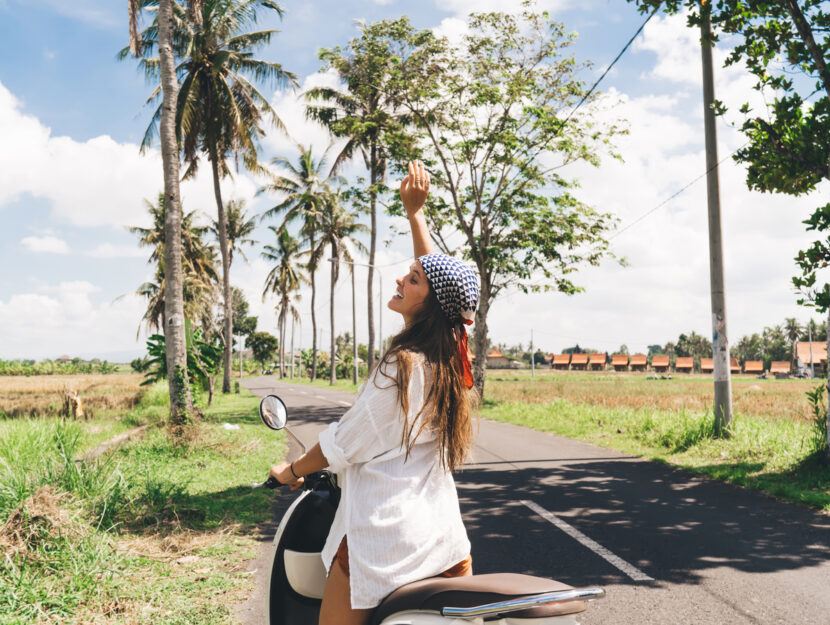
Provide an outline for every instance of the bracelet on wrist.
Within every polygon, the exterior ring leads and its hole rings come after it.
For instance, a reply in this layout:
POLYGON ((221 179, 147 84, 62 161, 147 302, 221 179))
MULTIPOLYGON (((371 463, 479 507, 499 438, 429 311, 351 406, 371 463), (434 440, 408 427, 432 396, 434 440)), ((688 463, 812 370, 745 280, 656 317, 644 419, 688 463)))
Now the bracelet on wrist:
POLYGON ((300 476, 297 475, 294 470, 293 466, 294 462, 290 463, 289 468, 291 473, 295 479, 300 479, 300 476))

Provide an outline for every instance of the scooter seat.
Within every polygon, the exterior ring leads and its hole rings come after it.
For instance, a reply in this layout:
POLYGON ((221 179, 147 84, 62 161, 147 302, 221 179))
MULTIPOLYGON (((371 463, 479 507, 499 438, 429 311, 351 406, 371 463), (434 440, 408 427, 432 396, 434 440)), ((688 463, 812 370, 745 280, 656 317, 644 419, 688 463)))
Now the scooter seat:
MULTIPOLYGON (((442 577, 430 578, 405 585, 387 596, 375 610, 370 625, 380 625, 384 619, 398 612, 420 610, 440 612, 444 607, 460 607, 464 608, 517 599, 545 593, 572 590, 571 586, 551 580, 527 575, 505 573, 446 578, 442 577)), ((534 607, 510 614, 511 618, 545 618, 581 612, 587 608, 584 600, 534 607)))

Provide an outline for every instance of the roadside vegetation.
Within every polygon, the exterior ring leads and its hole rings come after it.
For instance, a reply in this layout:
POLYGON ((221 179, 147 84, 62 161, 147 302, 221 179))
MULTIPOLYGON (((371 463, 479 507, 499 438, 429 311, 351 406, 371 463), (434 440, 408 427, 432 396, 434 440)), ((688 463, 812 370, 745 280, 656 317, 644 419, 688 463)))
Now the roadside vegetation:
POLYGON ((53 418, 0 420, 0 605, 0 621, 5 625, 44 623, 216 624, 232 622, 231 605, 246 598, 254 584, 244 562, 255 556, 258 543, 257 524, 270 518, 274 492, 249 488, 253 482, 262 481, 270 465, 285 455, 283 435, 264 429, 257 415, 258 399, 246 391, 218 396, 186 440, 170 438, 164 426, 169 404, 165 384, 155 384, 122 416, 75 422, 53 418), (149 425, 142 435, 92 462, 83 457, 102 441, 141 424, 149 425))
POLYGON ((787 501, 809 505, 830 512, 830 468, 822 461, 825 436, 822 426, 826 409, 821 394, 811 403, 804 392, 818 386, 822 381, 735 379, 734 384, 734 420, 730 438, 715 438, 712 399, 711 379, 705 377, 677 380, 648 380, 641 376, 537 373, 532 379, 527 372, 491 371, 488 380, 489 393, 481 407, 482 418, 506 422, 585 441, 680 467, 724 481, 759 490, 787 501))

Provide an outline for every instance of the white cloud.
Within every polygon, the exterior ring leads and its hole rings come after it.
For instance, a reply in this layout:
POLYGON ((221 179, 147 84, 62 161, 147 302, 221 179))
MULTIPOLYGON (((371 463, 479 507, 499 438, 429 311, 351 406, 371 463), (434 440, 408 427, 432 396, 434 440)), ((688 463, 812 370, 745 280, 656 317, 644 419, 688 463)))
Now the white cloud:
POLYGON ((69 253, 69 246, 65 241, 54 236, 44 236, 40 237, 34 236, 30 236, 22 239, 20 243, 31 252, 40 253, 48 253, 65 254, 69 253))
MULTIPOLYGON (((50 129, 22 111, 21 103, 0 83, 0 168, 0 208, 27 194, 50 200, 53 219, 58 222, 85 227, 102 226, 149 225, 144 198, 154 201, 163 185, 160 151, 151 149, 142 157, 136 144, 117 142, 105 135, 81 142, 65 137, 52 136, 50 129)), ((204 162, 196 178, 181 184, 183 205, 186 211, 199 210, 215 217, 215 204, 209 164, 204 162)), ((221 187, 224 198, 237 197, 249 200, 255 196, 257 183, 245 173, 222 180, 221 187)))
POLYGON ((144 257, 148 255, 147 251, 140 248, 135 245, 114 245, 108 242, 97 244, 96 248, 86 251, 86 255, 97 258, 114 258, 137 257, 144 257))
POLYGON ((64 353, 77 354, 105 354, 120 349, 143 351, 142 346, 134 342, 135 330, 144 310, 144 302, 138 297, 131 295, 113 302, 94 303, 90 297, 100 289, 86 281, 70 281, 47 287, 41 291, 16 294, 0 301, 0 342, 3 358, 54 358, 64 353))
MULTIPOLYGON (((436 0, 435 4, 440 9, 463 17, 474 12, 479 13, 496 11, 512 13, 520 13, 523 4, 521 0, 436 0)), ((564 10, 575 3, 571 0, 537 0, 533 7, 535 11, 548 11, 552 12, 564 10)))

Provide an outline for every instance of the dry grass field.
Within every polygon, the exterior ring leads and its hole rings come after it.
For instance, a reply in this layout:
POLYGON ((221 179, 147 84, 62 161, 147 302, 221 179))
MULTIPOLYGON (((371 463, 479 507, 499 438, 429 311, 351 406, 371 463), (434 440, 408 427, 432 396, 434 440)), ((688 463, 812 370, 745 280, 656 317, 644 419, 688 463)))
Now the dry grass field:
POLYGON ((97 414, 115 410, 130 410, 136 405, 144 390, 140 385, 143 378, 140 374, 130 373, 109 374, 24 376, 0 376, 0 414, 9 418, 55 416, 61 411, 65 391, 77 391, 81 397, 86 418, 92 418, 97 414))
MULTIPOLYGON (((560 399, 575 403, 594 405, 610 408, 652 408, 656 410, 702 412, 711 411, 713 400, 712 377, 703 375, 676 375, 670 380, 648 380, 645 373, 583 372, 566 372, 541 369, 533 379, 527 370, 488 370, 485 394, 487 401, 506 402, 545 403, 560 399)), ((809 420, 812 414, 804 392, 821 384, 821 380, 797 380, 758 379, 753 376, 733 376, 733 410, 736 414, 799 421, 809 420)))

